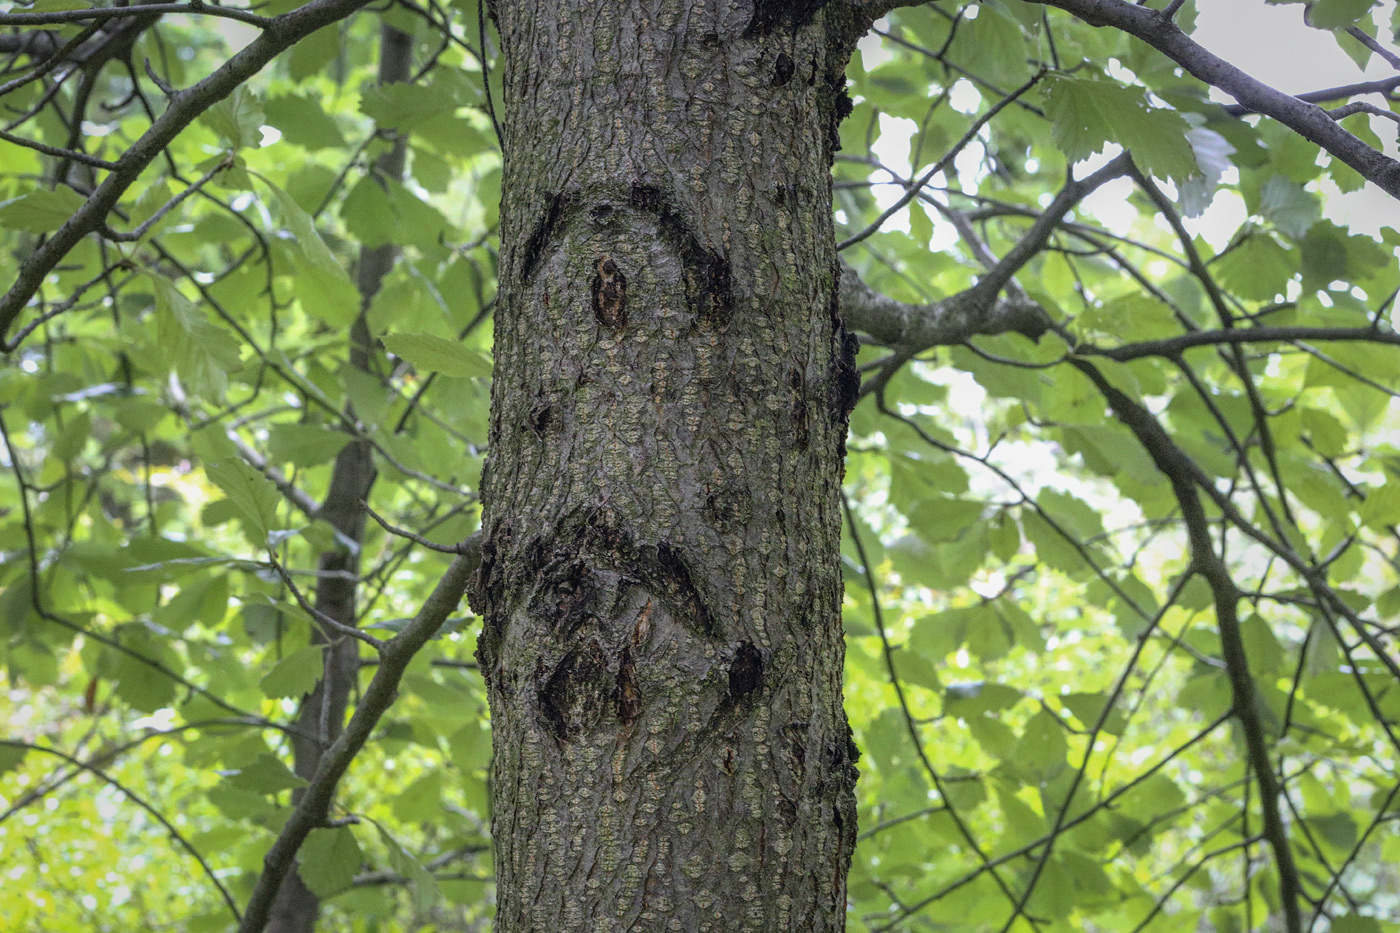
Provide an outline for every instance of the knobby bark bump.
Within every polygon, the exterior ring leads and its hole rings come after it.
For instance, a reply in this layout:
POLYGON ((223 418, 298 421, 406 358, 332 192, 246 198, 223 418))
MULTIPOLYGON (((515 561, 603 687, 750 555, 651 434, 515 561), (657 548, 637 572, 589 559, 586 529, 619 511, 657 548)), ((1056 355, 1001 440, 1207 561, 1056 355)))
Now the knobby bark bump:
POLYGON ((547 0, 493 5, 502 48, 505 168, 489 464, 483 482, 485 545, 472 600, 484 623, 478 653, 490 696, 494 743, 492 793, 500 933, 589 930, 838 931, 844 929, 845 879, 855 835, 855 750, 841 705, 842 657, 839 493, 847 416, 855 397, 854 346, 839 318, 829 170, 839 121, 848 107, 843 76, 851 36, 821 4, 668 0, 646 5, 547 0))

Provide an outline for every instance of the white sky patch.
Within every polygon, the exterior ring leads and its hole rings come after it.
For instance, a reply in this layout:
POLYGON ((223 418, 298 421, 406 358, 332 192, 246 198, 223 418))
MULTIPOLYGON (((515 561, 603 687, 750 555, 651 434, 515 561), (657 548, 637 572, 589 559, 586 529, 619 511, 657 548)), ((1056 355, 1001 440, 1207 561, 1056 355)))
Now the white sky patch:
POLYGON ((1247 218, 1248 214, 1244 201, 1234 190, 1223 189, 1218 191, 1209 207, 1198 218, 1184 220, 1186 228, 1193 236, 1198 235, 1203 237, 1217 253, 1223 249, 1247 218))
MULTIPOLYGON (((1128 200, 1134 188, 1134 181, 1127 177, 1120 177, 1105 184, 1084 199, 1077 209, 1077 213, 1093 215, 1102 226, 1109 230, 1124 231, 1128 230, 1139 212, 1128 200)), ((1088 174, 1082 171, 1076 174, 1088 174)))
MULTIPOLYGON (((1302 5, 1271 5, 1261 0, 1224 0, 1203 4, 1193 38, 1210 51, 1272 87, 1295 94, 1390 76, 1394 74, 1380 57, 1373 55, 1364 73, 1327 33, 1305 25, 1302 5)), ((1323 184, 1324 217, 1353 228, 1355 232, 1375 236, 1384 225, 1400 228, 1400 211, 1393 200, 1373 184, 1353 193, 1342 194, 1329 182, 1323 184)), ((1395 123, 1373 115, 1370 125, 1392 157, 1400 157, 1395 123)), ((1375 12, 1388 17, 1391 4, 1381 3, 1375 12)), ((1212 99, 1230 102, 1230 97, 1212 89, 1212 99)), ((1359 98, 1383 105, 1378 95, 1359 98)))

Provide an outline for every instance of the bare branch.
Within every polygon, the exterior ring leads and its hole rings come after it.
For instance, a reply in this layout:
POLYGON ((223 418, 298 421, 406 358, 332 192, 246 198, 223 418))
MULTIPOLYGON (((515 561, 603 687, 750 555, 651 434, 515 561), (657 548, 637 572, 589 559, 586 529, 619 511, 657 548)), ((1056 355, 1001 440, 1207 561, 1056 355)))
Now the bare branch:
POLYGON ((1176 358, 1184 350, 1197 347, 1277 342, 1308 341, 1328 342, 1341 341, 1364 342, 1400 346, 1400 334, 1373 328, 1284 326, 1260 326, 1251 328, 1189 332, 1172 337, 1108 348, 1085 345, 1075 346, 1075 352, 1084 355, 1100 356, 1119 361, 1125 361, 1150 357, 1176 358))
MULTIPOLYGON (((1298 100, 1319 104, 1346 99, 1354 96, 1377 93, 1389 96, 1400 90, 1400 77, 1394 77, 1333 87, 1295 95, 1298 100)), ((1225 106, 1225 111, 1234 117, 1256 112, 1253 108, 1237 104, 1225 106)))
POLYGON ((42 26, 78 22, 102 21, 137 16, 148 16, 153 14, 178 13, 228 18, 266 29, 274 23, 274 19, 257 14, 245 9, 225 7, 199 0, 192 0, 187 3, 164 3, 148 4, 125 7, 110 7, 34 13, 0 13, 0 26, 42 26))

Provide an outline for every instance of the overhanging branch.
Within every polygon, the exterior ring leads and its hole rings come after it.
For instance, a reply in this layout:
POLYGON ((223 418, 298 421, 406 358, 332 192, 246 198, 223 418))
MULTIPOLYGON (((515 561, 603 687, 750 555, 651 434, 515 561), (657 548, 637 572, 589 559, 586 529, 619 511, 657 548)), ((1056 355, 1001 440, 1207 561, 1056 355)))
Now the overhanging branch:
POLYGON ((99 230, 121 197, 165 147, 202 113, 225 97, 282 52, 311 33, 345 17, 368 4, 369 0, 314 0, 268 22, 260 35, 205 79, 171 96, 168 107, 136 141, 74 215, 22 263, 14 283, 0 299, 0 339, 8 333, 12 324, 39 289, 45 278, 84 237, 99 230))
POLYGON ((1119 0, 1030 0, 1069 12, 1092 26, 1113 26, 1151 45, 1200 80, 1233 96, 1245 108, 1274 118, 1344 162, 1394 197, 1400 198, 1400 163, 1376 150, 1346 130, 1321 107, 1275 89, 1205 49, 1184 32, 1164 12, 1119 0))

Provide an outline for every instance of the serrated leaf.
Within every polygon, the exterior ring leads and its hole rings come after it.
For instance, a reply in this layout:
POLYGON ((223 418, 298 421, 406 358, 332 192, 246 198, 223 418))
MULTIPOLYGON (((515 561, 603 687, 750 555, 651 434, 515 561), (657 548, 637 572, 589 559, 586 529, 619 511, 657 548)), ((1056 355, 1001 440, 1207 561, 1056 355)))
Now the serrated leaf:
POLYGON ((424 333, 385 335, 382 339, 387 349, 412 363, 418 370, 426 372, 438 372, 446 376, 464 378, 490 376, 491 365, 482 355, 459 342, 424 333))
POLYGON ((272 698, 297 698, 310 692, 323 674, 323 651, 318 647, 311 646, 293 652, 274 665, 261 679, 260 684, 265 696, 272 698))
POLYGON ((323 900, 349 888, 364 859, 360 848, 349 825, 311 830, 298 855, 297 871, 309 890, 323 900))
POLYGON ((302 263, 302 272, 311 288, 298 290, 302 305, 309 313, 329 324, 343 326, 353 321, 359 310, 358 290, 342 265, 324 241, 310 215, 282 188, 259 176, 275 197, 302 263))
POLYGON ((199 118, 200 122, 216 132, 229 147, 235 150, 247 147, 255 147, 261 140, 260 128, 265 120, 257 95, 241 83, 227 97, 208 108, 199 118))
POLYGON ((205 471, 210 481, 222 490, 233 507, 237 516, 248 531, 250 539, 261 545, 266 541, 269 532, 276 527, 276 510, 281 498, 276 486, 254 468, 243 461, 230 459, 206 464, 205 471))
POLYGON ((1279 230, 1295 240, 1302 239, 1308 231, 1321 217, 1321 204, 1299 184, 1283 176, 1275 175, 1266 180, 1260 191, 1260 214, 1275 225, 1279 230))
POLYGON ((439 83, 427 85, 419 84, 397 83, 377 86, 365 92, 360 101, 360 111, 375 121, 381 129, 407 129, 433 116, 454 111, 463 103, 453 91, 439 83))
POLYGON ((1210 204, 1221 178, 1234 165, 1229 157, 1236 152, 1236 148, 1218 132, 1204 127, 1195 127, 1186 135, 1194 154, 1198 171, 1179 184, 1179 197, 1185 217, 1198 217, 1210 204))
POLYGON ((174 364, 176 372, 190 392, 213 401, 221 400, 227 388, 227 375, 240 367, 238 346, 232 335, 209 320, 200 306, 189 300, 168 280, 161 276, 147 275, 154 287, 157 316, 156 337, 159 348, 174 364))
POLYGON ((1285 290, 1287 282, 1295 272, 1296 262, 1288 250, 1270 236, 1262 233, 1256 233, 1221 258, 1214 265, 1221 282, 1239 297, 1249 300, 1271 300, 1285 290))
POLYGON ((1188 137, 1191 127, 1180 114, 1166 109, 1149 107, 1141 90, 1113 82, 1062 77, 1049 82, 1045 111, 1052 121, 1052 137, 1072 163, 1081 161, 1103 150, 1107 144, 1115 142, 1129 150, 1141 168, 1160 177, 1182 180, 1199 171, 1195 154, 1188 137))

